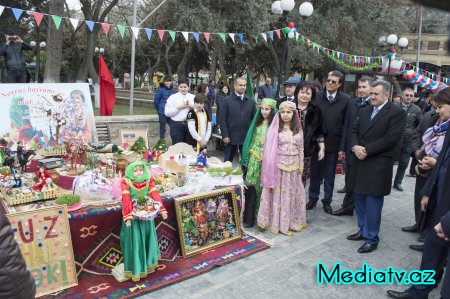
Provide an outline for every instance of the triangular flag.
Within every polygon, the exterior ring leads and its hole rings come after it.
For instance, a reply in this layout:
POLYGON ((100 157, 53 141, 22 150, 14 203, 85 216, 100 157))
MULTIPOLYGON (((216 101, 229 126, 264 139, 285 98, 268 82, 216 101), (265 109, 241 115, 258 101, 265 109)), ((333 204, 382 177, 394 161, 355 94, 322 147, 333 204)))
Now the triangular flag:
MULTIPOLYGON (((44 14, 39 12, 33 12, 33 15, 37 25, 39 27, 42 20, 44 16, 44 14)), ((0 14, 1 16, 1 11, 0 14)))
POLYGON ((108 33, 110 28, 110 24, 108 23, 101 23, 102 28, 106 36, 108 36, 108 33))
POLYGON ((257 45, 258 43, 258 35, 256 35, 254 36, 255 42, 257 45))
POLYGON ((233 43, 235 43, 235 38, 234 40, 235 34, 236 33, 229 33, 230 38, 232 39, 233 43))
POLYGON ((52 18, 54 22, 57 29, 58 30, 60 26, 62 19, 62 17, 60 16, 52 15, 52 18))
POLYGON ((296 39, 297 41, 300 35, 298 32, 295 32, 296 39))
POLYGON ((286 35, 292 30, 288 27, 285 27, 280 30, 283 32, 283 33, 286 38, 286 35))
POLYGON ((168 30, 169 34, 173 41, 174 42, 175 42, 176 34, 176 32, 174 31, 168 30))
POLYGON ((205 37, 207 43, 209 44, 210 37, 210 33, 209 32, 205 32, 203 33, 205 37))
POLYGON ((225 33, 218 33, 218 34, 223 41, 224 42, 226 43, 226 37, 225 33))
POLYGON ((137 27, 130 27, 134 36, 137 41, 139 33, 139 28, 137 27))
POLYGON ((269 31, 268 33, 267 31, 268 35, 273 42, 274 40, 274 36, 273 31, 269 31))
POLYGON ((150 41, 152 37, 153 29, 147 28, 145 28, 145 31, 147 35, 149 41, 150 41))
POLYGON ((3 12, 5 7, 4 6, 0 6, 0 16, 1 16, 3 12))
POLYGON ((187 32, 182 32, 182 34, 186 41, 187 43, 189 40, 189 33, 187 32))
POLYGON ((305 37, 302 35, 301 37, 302 43, 305 43, 305 37))
POLYGON ((193 35, 195 40, 196 40, 197 43, 199 43, 199 33, 197 32, 192 32, 192 36, 193 35))
POLYGON ((87 25, 91 32, 93 32, 94 27, 95 23, 93 21, 85 20, 86 25, 87 25))
POLYGON ((126 30, 125 26, 121 25, 117 25, 117 29, 120 34, 120 35, 123 39, 125 32, 125 28, 126 30))
POLYGON ((19 20, 23 12, 23 10, 22 9, 12 8, 11 8, 17 22, 19 20))
POLYGON ((262 35, 262 36, 265 42, 267 42, 267 35, 265 32, 260 34, 262 35))
POLYGON ((160 40, 162 41, 165 33, 165 30, 157 30, 160 40))
POLYGON ((241 33, 237 33, 237 34, 239 38, 240 43, 243 43, 243 39, 244 35, 241 33))
POLYGON ((276 33, 279 39, 281 38, 280 29, 275 30, 276 33))
POLYGON ((71 23, 74 29, 75 31, 78 25, 79 20, 78 19, 70 18, 69 20, 71 23))

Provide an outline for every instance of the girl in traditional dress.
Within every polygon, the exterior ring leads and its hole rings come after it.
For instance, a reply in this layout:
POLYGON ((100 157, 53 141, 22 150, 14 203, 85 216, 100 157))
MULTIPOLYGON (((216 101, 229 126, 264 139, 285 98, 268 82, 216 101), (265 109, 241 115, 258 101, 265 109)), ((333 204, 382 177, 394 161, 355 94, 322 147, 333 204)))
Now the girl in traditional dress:
POLYGON ((258 212, 262 190, 261 183, 261 167, 263 154, 263 150, 267 131, 274 117, 276 108, 276 101, 272 99, 267 98, 263 99, 260 107, 254 117, 245 139, 243 146, 242 157, 240 161, 241 165, 245 166, 247 170, 245 180, 256 187, 256 198, 255 211, 256 215, 258 212))
POLYGON ((279 111, 275 116, 273 121, 268 130, 264 147, 261 178, 261 184, 263 188, 260 206, 257 218, 258 225, 264 229, 268 229, 275 234, 279 232, 288 235, 293 231, 299 231, 306 227, 306 215, 305 192, 301 177, 302 175, 304 154, 303 153, 303 134, 299 117, 297 112, 295 103, 285 101, 280 104, 279 111))
POLYGON ((123 252, 124 262, 124 277, 130 278, 134 281, 138 281, 154 271, 158 265, 158 259, 160 255, 154 220, 141 220, 132 216, 136 211, 140 209, 141 204, 137 201, 149 196, 155 201, 160 203, 160 213, 164 219, 167 219, 167 212, 162 204, 161 198, 155 186, 154 179, 150 177, 149 173, 144 162, 134 162, 128 166, 125 173, 125 177, 121 184, 123 209, 122 207, 123 221, 120 236, 121 247, 123 252))

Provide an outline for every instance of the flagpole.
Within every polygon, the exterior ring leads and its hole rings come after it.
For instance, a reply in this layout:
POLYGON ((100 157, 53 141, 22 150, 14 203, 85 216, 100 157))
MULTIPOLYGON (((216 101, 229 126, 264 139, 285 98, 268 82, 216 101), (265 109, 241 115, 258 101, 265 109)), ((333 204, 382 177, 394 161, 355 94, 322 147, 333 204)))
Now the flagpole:
MULTIPOLYGON (((135 37, 133 32, 132 37, 132 41, 131 62, 131 74, 130 95, 130 115, 133 115, 134 93, 134 88, 135 68, 135 53, 136 35, 135 37)), ((134 0, 133 9, 133 22, 132 20, 133 27, 136 27, 137 4, 137 0, 134 0)))

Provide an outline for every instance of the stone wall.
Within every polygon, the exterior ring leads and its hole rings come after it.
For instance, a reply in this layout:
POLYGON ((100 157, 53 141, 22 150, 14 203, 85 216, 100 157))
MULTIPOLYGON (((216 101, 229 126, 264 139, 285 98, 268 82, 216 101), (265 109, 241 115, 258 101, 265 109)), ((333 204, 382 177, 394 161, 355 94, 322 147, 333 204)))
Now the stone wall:
MULTIPOLYGON (((159 121, 157 115, 136 115, 130 116, 124 115, 126 116, 96 116, 95 119, 96 123, 107 123, 109 126, 111 137, 112 143, 119 145, 121 144, 120 130, 148 130, 148 135, 149 145, 151 149, 155 145, 159 138, 159 121)), ((166 131, 166 140, 169 145, 170 143, 169 126, 167 126, 166 131)))

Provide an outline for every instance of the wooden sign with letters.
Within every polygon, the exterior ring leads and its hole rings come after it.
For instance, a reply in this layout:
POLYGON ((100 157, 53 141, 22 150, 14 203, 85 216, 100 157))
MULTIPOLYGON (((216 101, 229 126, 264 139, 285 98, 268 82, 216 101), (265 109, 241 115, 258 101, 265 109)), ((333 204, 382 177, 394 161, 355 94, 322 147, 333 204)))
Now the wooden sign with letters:
POLYGON ((11 226, 18 244, 27 266, 34 278, 37 288, 36 297, 38 297, 78 285, 68 218, 67 209, 65 205, 61 205, 27 212, 16 213, 7 215, 11 223, 11 226))

